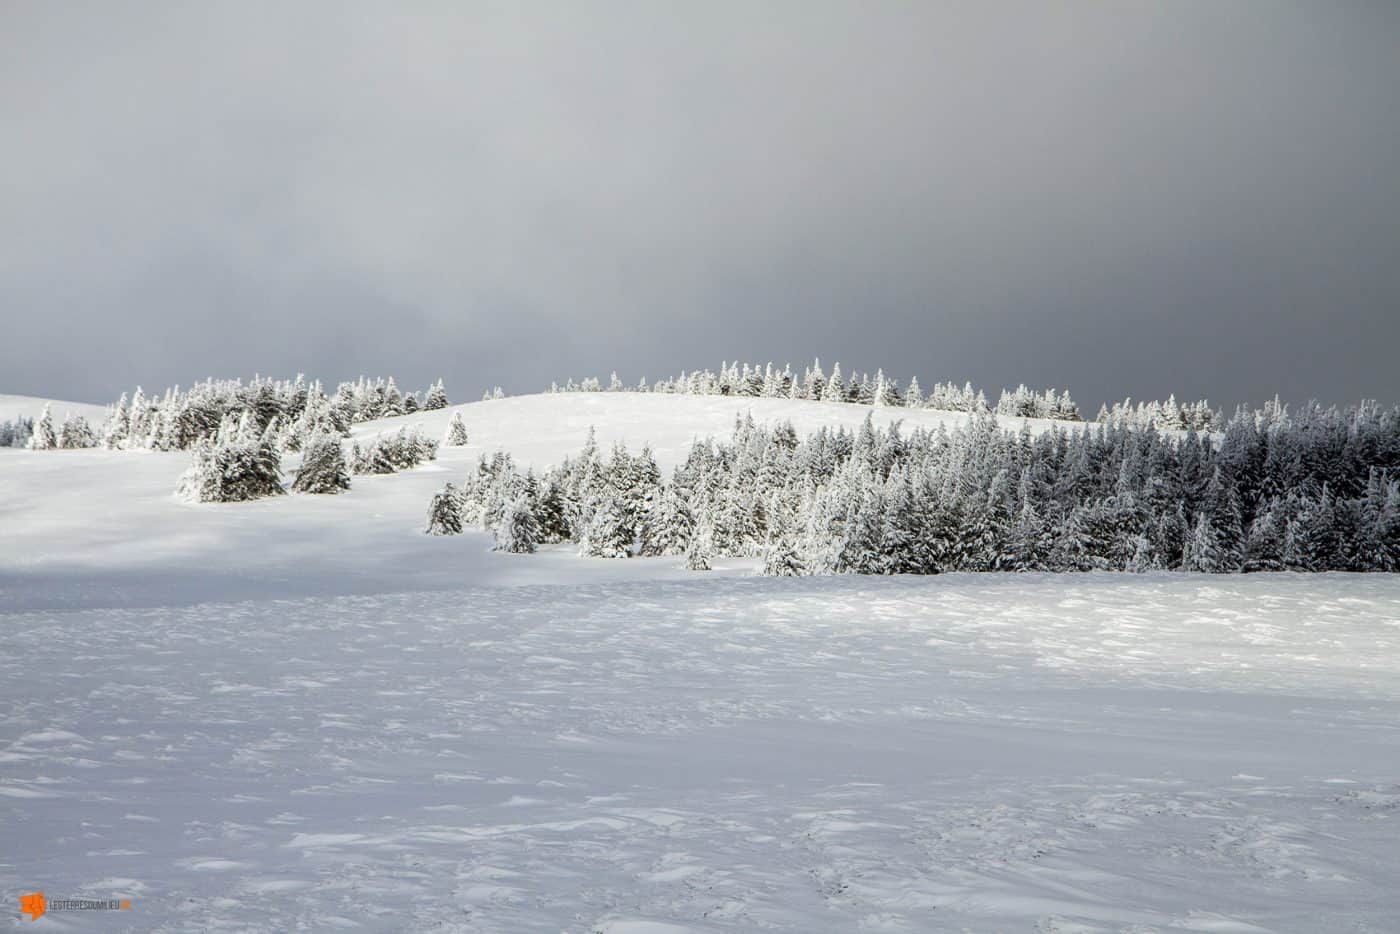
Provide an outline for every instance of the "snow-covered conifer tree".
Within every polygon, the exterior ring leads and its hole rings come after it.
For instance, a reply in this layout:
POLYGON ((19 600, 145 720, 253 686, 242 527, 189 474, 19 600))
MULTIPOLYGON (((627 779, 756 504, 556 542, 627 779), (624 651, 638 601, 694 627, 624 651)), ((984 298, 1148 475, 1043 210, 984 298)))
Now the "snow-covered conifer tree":
POLYGON ((454 412, 442 442, 443 446, 464 446, 468 444, 468 434, 460 411, 454 412))
POLYGON ((427 391, 422 406, 423 410, 431 411, 446 408, 449 403, 442 379, 438 379, 427 391))
POLYGON ((580 545, 580 553, 589 557, 620 558, 630 557, 633 538, 623 506, 616 495, 608 494, 603 497, 588 524, 580 545))
POLYGON ((96 438, 84 416, 68 414, 65 417, 58 434, 57 442, 59 447, 68 449, 89 448, 96 446, 96 438))
POLYGON ((672 483, 665 486, 657 504, 648 514, 642 528, 640 554, 646 556, 656 556, 684 554, 694 533, 695 519, 686 497, 672 483))
POLYGON ((316 494, 335 494, 350 489, 350 480, 341 438, 332 434, 322 434, 313 437, 303 445, 303 459, 290 488, 296 492, 316 494))
POLYGON ((710 571, 713 549, 713 527, 707 520, 698 525, 686 551, 686 569, 693 571, 710 571))
POLYGON ((249 440, 232 431, 222 429, 218 436, 201 441, 193 450, 193 464, 179 480, 176 495, 189 502, 238 502, 286 493, 281 482, 280 456, 274 444, 260 438, 249 440))
POLYGON ((1187 543, 1185 554, 1185 568, 1189 571, 1209 573, 1217 573, 1227 570, 1220 541, 1220 536, 1208 513, 1203 511, 1197 515, 1197 519, 1187 543))
POLYGON ((1284 531, 1280 526, 1275 514, 1275 506, 1271 503, 1255 515, 1250 527, 1243 550, 1242 570, 1247 572, 1278 571, 1283 569, 1284 531))
POLYGON ((120 448, 127 437, 130 418, 127 395, 122 393, 116 405, 112 410, 103 431, 103 441, 105 446, 112 449, 120 448))
POLYGON ((450 482, 445 485, 444 489, 434 494, 430 505, 426 533, 434 535, 451 535, 460 534, 463 530, 463 520, 461 500, 459 491, 450 482))
POLYGON ((839 361, 834 364, 831 376, 823 388, 821 400, 825 402, 846 402, 845 386, 843 382, 839 361))
POLYGON ((516 497, 506 508, 501 520, 495 527, 495 541, 494 550, 520 554, 534 553, 539 539, 539 527, 533 512, 529 498, 523 494, 516 497))
POLYGON ((58 447, 58 438, 55 431, 49 403, 45 403, 40 416, 35 422, 28 446, 31 450, 46 450, 58 447))
POLYGON ((925 398, 919 383, 917 376, 912 377, 905 393, 905 406, 912 408, 922 408, 925 402, 925 398))

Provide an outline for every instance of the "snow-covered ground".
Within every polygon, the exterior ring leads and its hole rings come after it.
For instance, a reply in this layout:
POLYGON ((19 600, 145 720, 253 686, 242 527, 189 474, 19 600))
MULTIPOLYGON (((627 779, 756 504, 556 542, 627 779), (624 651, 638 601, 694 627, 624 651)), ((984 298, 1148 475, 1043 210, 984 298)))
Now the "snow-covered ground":
POLYGON ((61 400, 50 400, 39 397, 0 394, 0 423, 15 421, 20 418, 37 419, 41 414, 45 405, 50 405, 50 411, 56 425, 61 423, 66 414, 84 417, 95 430, 101 426, 106 417, 107 411, 106 406, 61 400))
MULTIPOLYGON (((178 504, 170 496, 186 455, 104 451, 0 452, 0 890, 18 927, 18 894, 133 899, 130 913, 50 913, 33 929, 682 932, 686 931, 1392 931, 1400 908, 1400 576, 956 575, 934 578, 760 579, 741 561, 708 576, 678 571, 671 560, 586 561, 558 548, 533 556, 491 555, 481 533, 439 539, 420 534, 428 494, 498 445, 539 466, 578 450, 591 423, 601 440, 649 441, 667 467, 695 436, 726 434, 737 409, 810 427, 859 423, 869 409, 808 403, 616 394, 525 397, 461 406, 474 444, 406 475, 357 479, 350 494, 219 506, 178 504)), ((452 410, 407 418, 439 433, 452 410)), ((957 416, 878 410, 913 423, 957 416)))

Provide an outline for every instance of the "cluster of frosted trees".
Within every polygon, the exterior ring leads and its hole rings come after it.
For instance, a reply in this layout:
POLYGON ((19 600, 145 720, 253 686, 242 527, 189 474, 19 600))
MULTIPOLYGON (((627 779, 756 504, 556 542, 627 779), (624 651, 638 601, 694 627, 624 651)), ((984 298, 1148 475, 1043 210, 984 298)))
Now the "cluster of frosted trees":
POLYGON ((55 429, 50 405, 46 403, 39 418, 29 424, 29 435, 24 444, 29 448, 35 450, 68 449, 90 448, 97 446, 97 439, 92 429, 84 417, 66 414, 62 423, 55 429))
POLYGON ((994 409, 983 394, 969 383, 960 387, 952 383, 940 383, 925 391, 915 376, 906 386, 879 370, 874 374, 854 373, 844 378, 838 361, 828 376, 818 360, 799 374, 786 365, 779 370, 770 363, 765 366, 723 362, 718 373, 708 370, 695 371, 649 384, 644 378, 634 387, 626 387, 614 372, 606 388, 597 378, 551 385, 551 392, 629 391, 702 395, 726 395, 796 399, 970 412, 994 411, 1009 416, 1081 421, 1080 411, 1068 392, 1058 393, 1052 389, 1039 394, 1022 386, 1015 390, 1005 390, 994 409))
MULTIPOLYGON (((177 483, 176 496, 191 502, 236 502, 285 494, 281 458, 286 449, 274 422, 259 430, 256 420, 246 411, 239 418, 227 414, 216 431, 197 441, 192 450, 193 463, 177 483)), ((382 434, 363 445, 355 441, 348 456, 340 433, 325 430, 302 439, 300 464, 289 488, 296 493, 335 494, 349 489, 352 475, 391 474, 436 458, 438 444, 417 430, 404 427, 391 434, 382 434)))
POLYGON ((20 417, 15 420, 0 422, 0 447, 7 447, 18 448, 27 446, 32 435, 34 426, 34 420, 20 417))
MULTIPOLYGON (((437 443, 411 428, 353 445, 348 457, 343 440, 356 422, 448 407, 449 401, 440 379, 421 394, 400 392, 392 378, 341 383, 333 395, 300 376, 293 380, 205 380, 182 392, 177 386, 158 396, 148 396, 139 388, 113 405, 100 432, 94 432, 84 419, 69 415, 56 429, 48 405, 34 423, 10 427, 16 441, 22 429, 28 446, 38 450, 102 446, 114 449, 191 450, 192 464, 177 485, 177 496, 195 502, 232 502, 283 494, 281 456, 288 452, 304 455, 290 489, 307 493, 335 493, 349 488, 352 474, 385 474, 407 469, 436 456, 437 443)), ((465 430, 458 416, 448 432, 447 443, 466 444, 465 430)))
POLYGON ((441 379, 422 394, 400 392, 392 378, 340 383, 334 394, 328 396, 319 382, 309 382, 299 375, 294 381, 257 378, 246 384, 240 380, 206 380, 183 392, 177 386, 158 396, 147 396, 139 387, 129 397, 125 393, 111 409, 101 433, 101 443, 110 448, 164 450, 185 450, 214 435, 226 418, 250 419, 260 435, 272 428, 281 448, 297 452, 306 440, 324 433, 347 435, 352 424, 374 419, 444 408, 449 404, 441 379))
MULTIPOLYGON (((1179 404, 1174 395, 1163 401, 1139 401, 1134 408, 1130 399, 1101 407, 1096 418, 1096 423, 1141 428, 1153 427, 1165 430, 1219 431, 1224 429, 1225 419, 1223 412, 1212 409, 1207 401, 1179 404)), ((1277 398, 1274 404, 1279 405, 1277 398)))
POLYGON ((823 430, 801 441, 789 425, 766 428, 742 419, 727 443, 698 442, 670 478, 664 480, 649 450, 600 452, 591 438, 580 455, 538 476, 516 469, 507 453, 484 459, 461 487, 451 485, 433 498, 428 531, 449 534, 475 522, 494 532, 499 549, 527 553, 541 543, 570 541, 592 556, 684 555, 688 566, 703 569, 716 556, 762 557, 766 574, 919 573, 1004 570, 1387 571, 1400 569, 1400 410, 1365 404, 1347 410, 1307 406, 1293 413, 1278 405, 1236 414, 1218 439, 1189 430, 1183 435, 1125 425, 1031 433, 1005 431, 989 413, 951 430, 879 430, 868 420, 857 432, 823 430))
POLYGON ((376 475, 389 474, 412 468, 423 462, 435 459, 438 443, 424 436, 419 430, 404 427, 392 434, 381 434, 362 447, 358 442, 353 444, 351 462, 352 472, 359 475, 376 475))

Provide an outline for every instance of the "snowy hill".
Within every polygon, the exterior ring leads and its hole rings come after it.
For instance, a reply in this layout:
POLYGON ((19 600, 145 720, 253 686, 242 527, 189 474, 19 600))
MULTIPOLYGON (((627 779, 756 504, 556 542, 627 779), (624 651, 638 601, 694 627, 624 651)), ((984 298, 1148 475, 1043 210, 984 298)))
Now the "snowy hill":
MULTIPOLYGON (((381 431, 421 424, 430 436, 441 437, 454 413, 461 411, 476 451, 509 450, 519 463, 538 468, 579 453, 591 425, 604 451, 613 441, 624 441, 634 453, 644 444, 650 444, 660 467, 666 471, 684 459, 692 442, 707 437, 728 438, 737 416, 750 415, 758 422, 790 421, 800 437, 824 427, 857 429, 868 415, 881 428, 899 420, 906 430, 963 424, 970 418, 965 413, 771 398, 607 392, 538 394, 474 403, 360 424, 352 431, 356 438, 370 437, 381 431)), ((1076 430, 1085 424, 1032 418, 1026 421, 1036 433, 1054 428, 1076 430)), ((1019 428, 1018 420, 1002 420, 1008 428, 1019 428)), ((446 457, 457 459, 449 450, 446 457)))
MULTIPOLYGON (((466 447, 440 449, 437 461, 400 474, 356 477, 348 494, 330 497, 292 495, 244 504, 189 505, 171 496, 191 457, 187 452, 72 450, 41 452, 0 449, 0 514, 6 519, 6 548, 0 555, 0 581, 13 605, 107 606, 341 593, 442 589, 476 583, 552 583, 564 573, 586 579, 646 576, 685 577, 675 561, 589 562, 560 551, 529 560, 490 553, 488 536, 474 531, 450 542, 421 535, 429 496, 449 480, 459 481, 482 453, 508 449, 522 465, 541 467, 578 453, 592 425, 602 446, 623 440, 635 450, 650 442, 663 470, 675 465, 695 438, 728 436, 736 417, 750 413, 759 421, 791 420, 800 433, 826 425, 856 428, 869 414, 881 425, 901 419, 907 427, 960 423, 965 414, 774 399, 623 393, 567 393, 511 397, 358 424, 353 433, 358 440, 413 424, 440 439, 454 413, 461 412, 472 442, 466 447)), ((749 571, 747 561, 722 563, 718 571, 749 571)), ((1065 422, 1034 422, 1038 430, 1065 422)), ((287 458, 283 469, 294 470, 296 457, 287 458)))
POLYGON ((38 419, 45 405, 49 404, 52 417, 59 424, 68 413, 86 418, 94 428, 98 428, 106 417, 107 409, 102 405, 61 400, 52 400, 32 396, 0 394, 0 423, 22 419, 38 419))

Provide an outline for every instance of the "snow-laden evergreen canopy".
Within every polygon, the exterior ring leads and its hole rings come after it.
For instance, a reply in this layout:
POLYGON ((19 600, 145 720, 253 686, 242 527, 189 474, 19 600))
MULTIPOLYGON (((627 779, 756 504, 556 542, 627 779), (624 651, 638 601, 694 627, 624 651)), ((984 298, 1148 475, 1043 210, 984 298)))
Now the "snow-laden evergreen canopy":
POLYGON ((210 503, 238 502, 283 494, 280 454, 271 427, 259 434, 253 419, 246 414, 237 422, 228 415, 214 435, 200 441, 193 450, 193 464, 179 480, 176 492, 178 497, 189 502, 210 503))
POLYGON ((525 503, 541 528, 540 542, 570 540, 588 556, 685 555, 692 566, 708 565, 709 555, 761 557, 772 575, 1020 570, 1076 571, 1165 569, 1216 572, 1274 570, 1397 570, 1400 565, 1400 410, 1368 404, 1345 410, 1306 406, 1295 413, 1273 403, 1255 413, 1238 413, 1218 439, 1188 430, 1182 437, 1132 423, 1042 434, 1005 431, 992 413, 977 415, 964 426, 903 434, 897 422, 885 431, 866 421, 857 432, 822 430, 802 441, 787 423, 768 428, 740 418, 729 443, 699 442, 669 480, 663 480, 649 451, 632 455, 620 444, 604 457, 591 437, 581 453, 539 477, 519 473, 506 452, 483 458, 460 491, 464 518, 496 530, 525 503))

